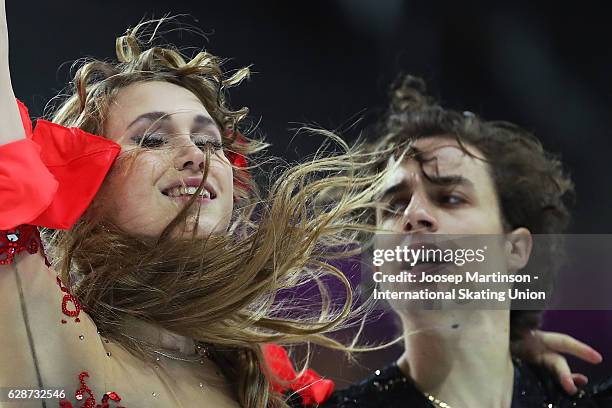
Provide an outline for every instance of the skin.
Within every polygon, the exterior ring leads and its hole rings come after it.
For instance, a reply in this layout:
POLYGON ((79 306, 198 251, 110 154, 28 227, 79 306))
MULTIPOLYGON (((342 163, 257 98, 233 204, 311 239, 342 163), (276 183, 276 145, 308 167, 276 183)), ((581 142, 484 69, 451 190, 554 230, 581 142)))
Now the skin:
MULTIPOLYGON (((118 143, 122 149, 121 156, 114 165, 96 199, 95 206, 101 206, 108 219, 125 231, 137 235, 158 236, 186 203, 176 201, 161 193, 172 182, 195 176, 203 177, 206 143, 221 144, 221 132, 209 113, 197 97, 187 89, 167 82, 153 81, 132 84, 119 91, 109 110, 104 135, 118 143), (126 158, 141 146, 150 148, 134 159, 130 166, 126 158), (168 114, 161 119, 143 116, 154 112, 164 112, 168 114), (156 141, 142 140, 144 134, 163 139, 163 145, 156 141)), ((190 233, 195 226, 195 215, 200 205, 200 212, 197 225, 197 234, 224 233, 229 225, 233 204, 233 170, 223 151, 218 149, 211 156, 207 180, 216 192, 216 199, 200 204, 194 202, 184 234, 190 233)), ((141 322, 130 321, 125 323, 125 331, 135 337, 159 344, 161 348, 193 354, 194 346, 193 340, 141 322)))
MULTIPOLYGON (((391 176, 383 200, 392 211, 378 213, 378 226, 388 231, 417 238, 422 234, 506 234, 497 249, 506 263, 500 267, 512 273, 525 266, 531 249, 531 234, 526 228, 520 228, 510 231, 505 230, 498 198, 488 165, 483 161, 465 154, 453 138, 440 136, 418 139, 412 146, 423 153, 427 159, 436 159, 422 165, 412 159, 403 160, 391 176), (424 176, 423 171, 429 176, 461 176, 461 182, 450 186, 435 185, 424 176)), ((427 392, 454 406, 475 406, 510 407, 513 373, 510 351, 509 332, 509 310, 461 310, 445 311, 417 310, 406 308, 406 302, 396 302, 391 304, 402 320, 406 350, 398 362, 399 367, 408 376, 413 378, 422 391, 427 392), (484 390, 480 385, 487 383, 484 390)), ((558 375, 567 393, 577 392, 574 383, 585 383, 587 378, 579 374, 572 377, 564 358, 549 349, 564 343, 562 350, 596 363, 601 361, 601 356, 591 348, 566 336, 555 333, 534 332, 528 347, 540 351, 542 358, 535 358, 530 352, 530 359, 544 364, 558 375)), ((478 149, 467 145, 470 153, 477 157, 484 157, 478 149)))
MULTIPOLYGON (((494 186, 485 162, 481 160, 482 154, 474 148, 469 151, 474 157, 464 153, 454 140, 445 138, 426 138, 414 143, 413 148, 423 153, 424 163, 420 163, 413 159, 405 160, 394 173, 388 182, 383 199, 391 210, 379 214, 379 227, 396 233, 390 239, 401 239, 404 245, 435 241, 434 235, 443 240, 448 240, 449 236, 470 234, 472 238, 452 239, 455 244, 473 248, 487 246, 487 263, 476 265, 483 274, 490 266, 496 271, 505 272, 521 268, 529 257, 529 248, 522 248, 524 253, 519 253, 524 259, 509 256, 512 243, 492 240, 490 236, 501 236, 504 232, 500 208, 494 186), (458 178, 451 184, 441 185, 432 181, 442 181, 449 178, 458 178), (512 264, 491 265, 501 260, 506 260, 512 264), (479 246, 475 242, 477 235, 482 242, 479 246)), ((530 245, 530 232, 523 227, 511 232, 510 237, 523 237, 528 240, 523 244, 530 245)), ((399 262, 385 266, 384 274, 398 274, 404 267, 399 262)), ((396 309, 402 309, 415 303, 398 301, 393 304, 396 309)), ((398 284, 405 287, 398 290, 414 290, 413 284, 398 284)), ((392 244, 384 242, 385 247, 392 244)), ((431 314, 427 314, 427 318, 431 319, 431 314)))
POLYGON ((6 21, 6 9, 4 0, 0 0, 0 145, 21 140, 25 137, 25 133, 18 109, 15 103, 15 97, 12 86, 9 64, 9 46, 8 29, 6 21))
MULTIPOLYGON (((179 205, 161 194, 161 190, 170 182, 190 176, 197 176, 201 172, 203 157, 199 146, 194 143, 190 136, 206 136, 201 138, 217 138, 219 128, 193 131, 195 116, 211 117, 197 98, 187 90, 172 84, 160 82, 138 83, 120 90, 110 110, 103 134, 120 144, 123 153, 135 149, 138 144, 130 139, 140 132, 128 125, 142 113, 162 111, 170 113, 170 133, 174 134, 166 145, 174 149, 147 152, 133 162, 134 173, 121 168, 121 160, 117 161, 97 199, 110 206, 110 213, 114 222, 125 230, 137 234, 158 235, 178 211, 179 205)), ((0 145, 22 140, 25 136, 10 78, 8 33, 4 0, 0 0, 0 145)), ((205 233, 225 231, 231 214, 233 192, 231 167, 223 154, 218 151, 211 160, 209 181, 217 190, 217 200, 204 206, 198 225, 198 231, 205 233)), ((593 361, 594 350, 568 336, 554 333, 546 333, 546 337, 534 334, 533 339, 539 348, 545 343, 545 350, 529 347, 535 358, 546 364, 562 361, 569 374, 569 369, 563 358, 548 348, 577 355, 583 359, 593 361)), ((143 335, 158 336, 162 347, 186 352, 194 346, 186 339, 176 339, 172 333, 148 333, 148 328, 143 328, 143 335)), ((152 123, 137 125, 142 133, 152 123)), ((597 353, 594 360, 602 359, 597 353)))
MULTIPOLYGON (((194 176, 201 177, 204 169, 206 143, 221 145, 221 132, 209 113, 197 97, 187 89, 167 82, 152 81, 135 83, 120 90, 110 107, 105 125, 104 135, 121 145, 122 154, 110 173, 99 196, 111 221, 127 232, 149 236, 159 235, 168 224, 178 213, 183 204, 161 193, 170 183, 194 176), (143 146, 152 148, 136 157, 130 168, 125 157, 139 147, 141 142, 143 146), (162 111, 167 114, 161 118, 140 116, 162 111), (163 142, 142 140, 143 135, 149 135, 163 142)), ((233 178, 232 167, 221 149, 217 149, 211 157, 207 182, 211 184, 216 193, 216 198, 201 205, 198 227, 198 235, 225 231, 229 223, 233 204, 233 178)), ((195 215, 199 203, 195 202, 185 232, 191 232, 195 226, 195 215)))

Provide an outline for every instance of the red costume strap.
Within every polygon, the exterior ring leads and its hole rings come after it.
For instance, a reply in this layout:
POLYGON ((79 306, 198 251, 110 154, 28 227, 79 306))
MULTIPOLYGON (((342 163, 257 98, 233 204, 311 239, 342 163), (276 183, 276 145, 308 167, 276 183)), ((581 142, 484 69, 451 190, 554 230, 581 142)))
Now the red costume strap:
POLYGON ((8 230, 22 224, 28 224, 58 229, 69 229, 82 214, 95 196, 112 164, 120 151, 120 146, 112 141, 86 132, 77 128, 68 128, 40 119, 33 133, 27 109, 23 104, 18 101, 21 116, 26 132, 26 139, 0 146, 0 230, 8 230))
POLYGON ((333 392, 335 386, 333 380, 324 379, 311 369, 307 369, 302 375, 298 376, 286 351, 283 347, 272 344, 266 344, 263 349, 265 361, 274 377, 270 379, 273 391, 283 393, 290 390, 296 392, 302 397, 303 406, 310 406, 321 404, 327 400, 333 392))

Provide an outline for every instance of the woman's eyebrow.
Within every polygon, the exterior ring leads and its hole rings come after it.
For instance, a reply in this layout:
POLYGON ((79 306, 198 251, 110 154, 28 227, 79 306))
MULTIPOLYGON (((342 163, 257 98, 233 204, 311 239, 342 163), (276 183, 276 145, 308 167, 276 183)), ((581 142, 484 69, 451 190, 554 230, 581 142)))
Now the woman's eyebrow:
MULTIPOLYGON (((159 121, 167 121, 171 120, 171 116, 168 112, 158 111, 152 111, 140 115, 135 119, 127 126, 126 130, 128 129, 138 122, 142 120, 159 121)), ((193 122, 197 124, 198 126, 203 127, 212 125, 216 126, 215 121, 211 118, 205 115, 199 114, 194 117, 193 122)))
POLYGON ((202 114, 195 116, 193 122, 202 127, 211 126, 211 125, 216 127, 217 125, 215 121, 211 118, 202 114))

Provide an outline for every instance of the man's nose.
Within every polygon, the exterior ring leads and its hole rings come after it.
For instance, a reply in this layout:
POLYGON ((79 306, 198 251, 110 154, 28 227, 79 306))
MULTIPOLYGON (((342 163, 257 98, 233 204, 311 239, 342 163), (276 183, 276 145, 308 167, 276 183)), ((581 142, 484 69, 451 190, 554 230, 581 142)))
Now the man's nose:
POLYGON ((438 230, 438 221, 435 216, 433 206, 429 199, 422 194, 414 194, 411 199, 409 205, 405 208, 402 220, 403 224, 403 232, 434 232, 438 230))

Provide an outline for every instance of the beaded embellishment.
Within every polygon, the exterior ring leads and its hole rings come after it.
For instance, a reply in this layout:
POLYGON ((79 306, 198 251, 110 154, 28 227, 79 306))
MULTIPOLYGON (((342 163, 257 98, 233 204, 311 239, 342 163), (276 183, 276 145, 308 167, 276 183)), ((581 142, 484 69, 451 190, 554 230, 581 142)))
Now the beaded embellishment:
MULTIPOLYGON (((92 391, 88 386, 85 379, 89 377, 89 373, 86 371, 82 371, 79 375, 80 388, 75 393, 75 399, 79 401, 83 401, 83 404, 78 408, 110 408, 110 401, 113 401, 117 403, 121 401, 121 397, 115 392, 111 391, 104 394, 101 399, 101 403, 97 404, 92 391)), ((72 403, 66 400, 61 400, 59 407, 62 408, 75 408, 72 403)), ((126 407, 117 405, 113 408, 126 408, 126 407)))
MULTIPOLYGON (((31 254, 36 254, 42 247, 39 232, 37 227, 32 225, 21 225, 12 230, 0 231, 0 265, 7 265, 12 263, 16 255, 23 251, 27 251, 31 254)), ((62 313, 69 318, 73 318, 76 323, 81 322, 79 317, 82 307, 78 301, 62 283, 60 278, 56 276, 56 281, 60 289, 64 294, 62 300, 62 313)), ((44 262, 48 267, 51 266, 43 251, 44 262)), ((60 323, 66 324, 68 320, 62 319, 60 323)))
POLYGON ((30 225, 21 225, 11 230, 0 231, 0 265, 8 265, 12 263, 16 255, 23 251, 27 251, 31 254, 36 254, 41 246, 37 227, 30 225))
MULTIPOLYGON (((64 294, 62 301, 62 313, 65 315, 74 319, 76 323, 80 322, 79 316, 82 309, 81 305, 76 298, 70 292, 68 288, 64 286, 59 276, 56 277, 56 281, 61 290, 64 294)), ((61 321, 62 324, 66 324, 67 322, 64 318, 61 321)))
MULTIPOLYGON (((15 256, 21 252, 26 251, 31 254, 35 254, 42 248, 38 228, 31 225, 21 225, 11 230, 0 231, 0 265, 10 265, 14 260, 15 256)), ((75 393, 75 399, 84 403, 78 408, 110 408, 111 400, 118 404, 122 398, 114 391, 106 392, 101 398, 101 403, 97 404, 92 391, 87 385, 86 380, 89 376, 88 372, 84 371, 79 374, 80 387, 75 393)), ((62 311, 64 315, 75 319, 75 322, 80 322, 79 316, 82 308, 78 301, 62 283, 60 278, 56 276, 56 281, 60 289, 64 294, 62 301, 62 311)), ((62 400, 58 403, 60 408, 75 408, 72 403, 66 400, 62 400)), ((50 267, 50 264, 43 252, 46 265, 50 267)), ((113 408, 125 408, 124 406, 116 405, 113 408)), ((65 319, 61 323, 68 323, 65 319)))

